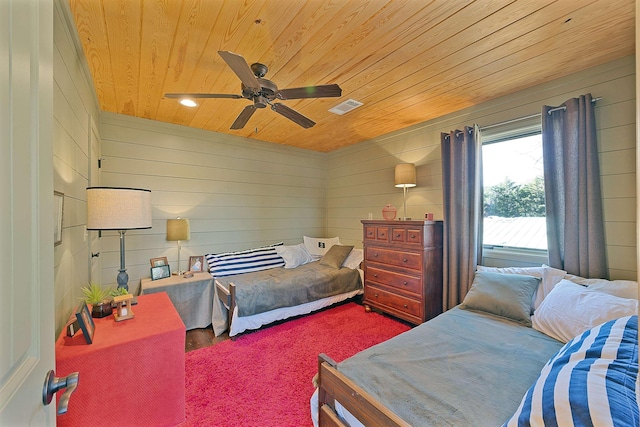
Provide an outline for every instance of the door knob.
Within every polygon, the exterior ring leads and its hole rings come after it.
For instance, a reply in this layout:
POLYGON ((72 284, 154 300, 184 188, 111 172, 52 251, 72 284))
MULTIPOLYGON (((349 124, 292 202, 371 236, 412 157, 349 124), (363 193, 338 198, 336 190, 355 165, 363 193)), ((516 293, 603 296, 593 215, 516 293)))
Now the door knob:
POLYGON ((53 397, 59 390, 66 389, 66 390, 61 397, 58 403, 57 415, 61 415, 67 412, 70 397, 77 387, 79 380, 79 372, 72 373, 65 377, 61 378, 55 377, 55 372, 51 369, 47 374, 44 382, 42 398, 45 406, 51 403, 53 397))

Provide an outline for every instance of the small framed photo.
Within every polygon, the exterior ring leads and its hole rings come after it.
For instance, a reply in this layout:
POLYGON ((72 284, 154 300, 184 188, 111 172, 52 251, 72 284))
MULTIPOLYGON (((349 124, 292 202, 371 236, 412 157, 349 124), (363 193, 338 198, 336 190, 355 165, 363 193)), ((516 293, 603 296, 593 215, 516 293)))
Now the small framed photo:
POLYGON ((78 321, 76 317, 75 316, 75 310, 74 313, 66 324, 65 327, 66 331, 66 335, 69 337, 73 337, 80 329, 78 321))
POLYGON ((160 265, 162 266, 152 267, 151 270, 151 276, 152 280, 156 280, 169 277, 171 276, 170 271, 169 265, 160 265))
POLYGON ((167 257, 157 257, 159 258, 154 258, 150 259, 151 267, 157 267, 166 266, 170 265, 168 263, 167 257))
POLYGON ((87 344, 92 344, 95 330, 95 326, 87 305, 86 302, 83 301, 76 309, 75 315, 79 326, 82 331, 87 344))
POLYGON ((204 256, 190 256, 189 263, 189 271, 198 272, 203 271, 204 260, 204 256))

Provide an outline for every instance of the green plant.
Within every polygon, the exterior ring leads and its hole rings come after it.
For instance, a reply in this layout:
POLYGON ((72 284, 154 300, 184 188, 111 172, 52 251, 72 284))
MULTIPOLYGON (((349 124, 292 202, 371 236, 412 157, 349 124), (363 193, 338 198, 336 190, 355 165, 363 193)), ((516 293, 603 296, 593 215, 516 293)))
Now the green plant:
POLYGON ((111 290, 107 288, 106 289, 99 285, 94 283, 90 283, 90 284, 82 288, 83 297, 81 299, 85 301, 87 304, 91 304, 93 305, 102 303, 110 297, 111 290))
POLYGON ((130 292, 128 290, 122 287, 118 287, 118 288, 111 290, 110 293, 111 296, 114 297, 122 295, 126 295, 130 292))

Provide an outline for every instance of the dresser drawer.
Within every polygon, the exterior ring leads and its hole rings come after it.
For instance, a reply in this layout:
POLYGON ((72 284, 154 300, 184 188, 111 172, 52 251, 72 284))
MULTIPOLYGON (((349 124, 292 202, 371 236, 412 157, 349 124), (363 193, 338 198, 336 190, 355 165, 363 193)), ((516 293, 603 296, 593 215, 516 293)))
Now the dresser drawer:
POLYGON ((389 307, 412 316, 422 317, 421 305, 420 301, 395 294, 374 286, 368 285, 370 286, 365 286, 365 302, 370 301, 373 306, 381 305, 389 307))
POLYGON ((367 267, 365 273, 365 280, 375 282, 416 294, 421 297, 422 293, 422 281, 420 276, 415 276, 403 274, 373 267, 367 267))
POLYGON ((394 250, 389 250, 376 247, 365 247, 365 260, 368 261, 400 267, 407 268, 420 272, 422 269, 422 257, 420 253, 405 252, 394 250))
POLYGON ((365 228, 365 239, 368 240, 385 243, 389 241, 390 227, 386 226, 369 226, 365 228))
POLYGON ((422 232, 420 229, 405 227, 393 227, 391 233, 391 241, 395 243, 404 243, 420 245, 422 244, 422 232))

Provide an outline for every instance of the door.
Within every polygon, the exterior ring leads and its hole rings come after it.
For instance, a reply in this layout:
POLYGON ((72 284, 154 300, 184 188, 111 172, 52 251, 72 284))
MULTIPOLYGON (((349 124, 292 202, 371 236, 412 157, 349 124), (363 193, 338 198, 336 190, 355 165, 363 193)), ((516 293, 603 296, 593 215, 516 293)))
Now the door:
POLYGON ((53 93, 52 59, 53 55, 53 1, 12 1, 0 0, 0 111, 0 237, 0 356, 0 426, 55 425, 55 404, 44 406, 42 400, 42 393, 46 372, 55 368, 54 351, 55 332, 54 328, 53 251, 53 172, 52 149, 53 117, 52 109, 53 93))
MULTIPOLYGON (((100 185, 100 167, 102 161, 100 151, 100 141, 95 122, 90 114, 89 121, 89 158, 89 165, 88 169, 89 173, 89 187, 100 185)), ((101 259, 101 249, 99 234, 95 232, 91 233, 87 232, 85 226, 85 235, 88 235, 89 255, 89 279, 91 283, 102 284, 102 278, 101 274, 102 270, 101 259)))

